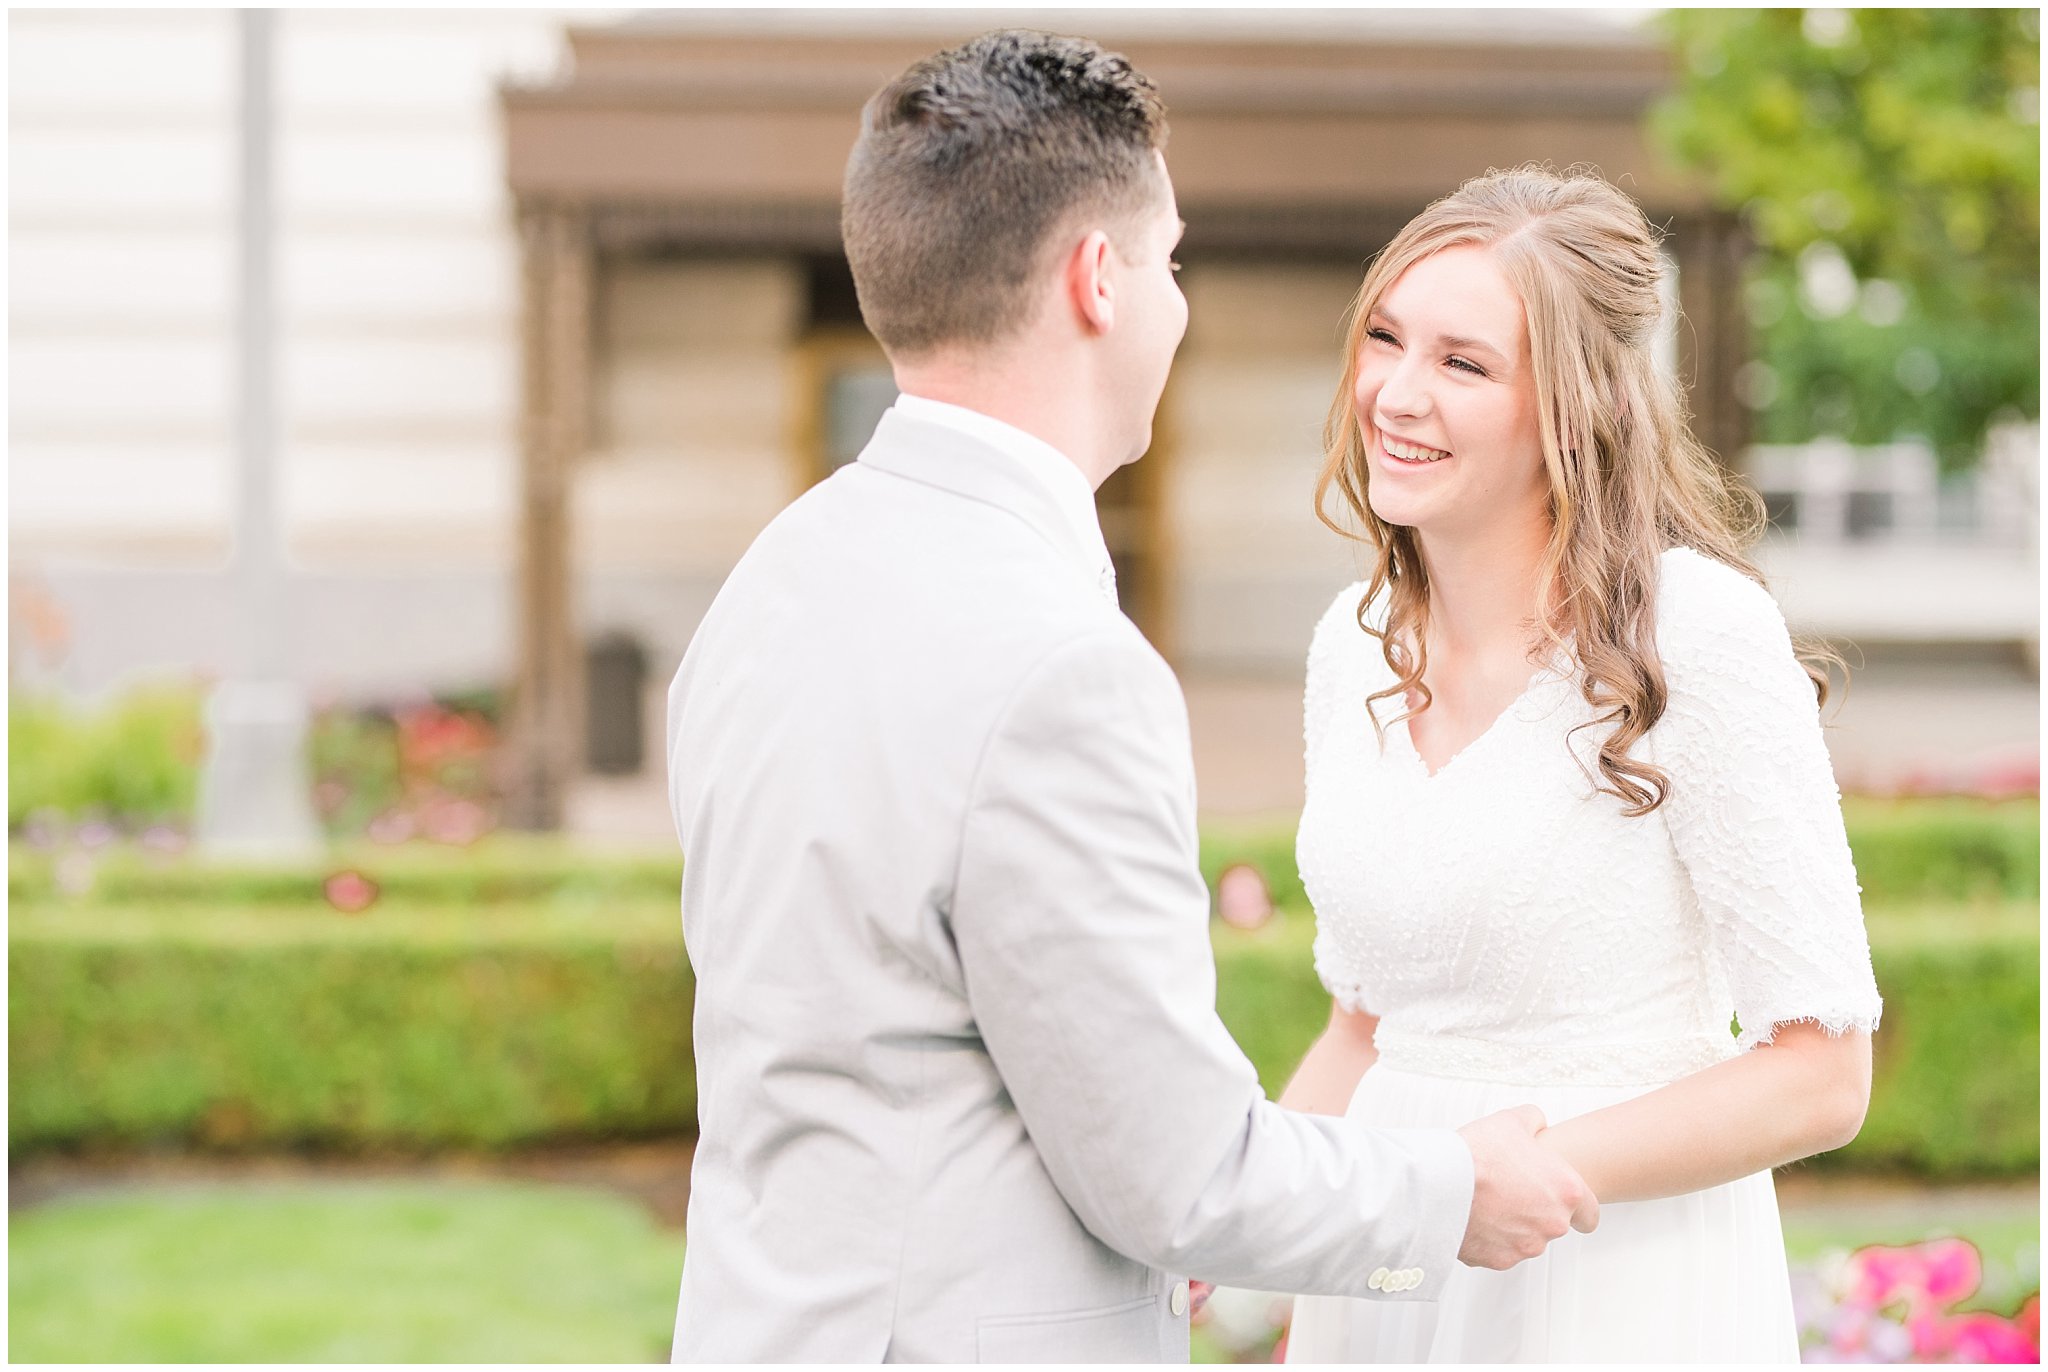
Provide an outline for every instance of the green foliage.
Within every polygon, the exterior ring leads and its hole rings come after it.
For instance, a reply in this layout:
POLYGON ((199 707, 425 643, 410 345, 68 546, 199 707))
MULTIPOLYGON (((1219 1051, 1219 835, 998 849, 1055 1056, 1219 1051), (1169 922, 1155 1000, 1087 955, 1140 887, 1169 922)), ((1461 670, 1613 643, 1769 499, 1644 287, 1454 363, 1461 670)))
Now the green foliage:
POLYGON ((1873 1104, 1862 1132, 1851 1147, 1813 1161, 1817 1167, 1901 1170, 1927 1176, 2035 1174, 2039 1164, 2039 939, 2037 911, 2024 911, 2003 922, 1959 915, 1952 920, 1873 920, 1873 959, 1886 1006, 1874 1047, 1873 1104))
MULTIPOLYGON (((18 693, 9 703, 9 828, 17 832, 39 810, 75 822, 95 818, 134 828, 165 822, 188 829, 193 820, 205 750, 204 686, 192 682, 132 688, 96 709, 49 695, 18 693)), ((394 710, 333 707, 314 714, 306 746, 316 805, 331 835, 356 835, 381 819, 407 837, 416 832, 464 842, 489 829, 495 798, 492 771, 497 741, 492 694, 474 691, 446 703, 425 702, 394 710)))
POLYGON ((9 826, 16 829, 35 811, 49 809, 73 817, 121 818, 135 823, 190 822, 196 800, 199 761, 203 748, 200 691, 192 686, 159 685, 130 691, 97 711, 80 711, 53 698, 26 693, 12 694, 9 705, 9 826))
POLYGON ((315 718, 309 731, 308 750, 318 809, 327 832, 338 835, 361 833, 375 817, 400 803, 404 793, 397 727, 390 719, 353 711, 328 711, 315 718))
POLYGON ((308 1146, 348 1151, 500 1146, 542 1139, 647 1135, 690 1128, 694 1107, 690 1028, 691 982, 672 914, 628 925, 573 909, 434 913, 381 906, 366 916, 255 907, 211 917, 201 912, 100 911, 97 919, 47 913, 13 921, 9 965, 10 1142, 14 1149, 172 1144, 219 1148, 308 1146))
POLYGON ((620 1196, 558 1186, 404 1183, 199 1187, 61 1201, 9 1216, 9 1357, 16 1362, 414 1363, 655 1362, 667 1358, 683 1246, 682 1235, 657 1230, 642 1209, 620 1196))
MULTIPOLYGON (((650 1134, 691 1128, 690 979, 678 930, 676 856, 588 853, 557 842, 499 834, 470 847, 358 845, 337 850, 332 868, 213 868, 120 850, 102 861, 90 896, 60 894, 48 858, 17 846, 10 854, 10 1136, 14 1148, 164 1145, 229 1148, 307 1145, 343 1151, 489 1146, 560 1137, 650 1134), (381 892, 363 914, 345 914, 325 902, 321 881, 337 867, 361 871, 381 892)), ((2037 1156, 2039 806, 2036 802, 1857 801, 1846 808, 1888 1009, 1879 1039, 1877 1092, 1863 1139, 1822 1166, 1917 1168, 1942 1176, 2013 1174, 2037 1156)), ((1283 914, 1252 934, 1218 927, 1219 1009, 1275 1093, 1329 1015, 1308 954, 1312 923, 1293 862, 1291 826, 1266 824, 1204 834, 1204 872, 1249 859, 1268 875, 1283 914)))
POLYGON ((1656 111, 1652 127, 1681 162, 1706 173, 1721 204, 1743 211, 1761 250, 1752 275, 1752 312, 1775 384, 1760 414, 1760 438, 1789 443, 1831 433, 1861 443, 1924 434, 1951 468, 1975 460, 1987 427, 2002 413, 2039 416, 2038 285, 2039 228, 2038 11, 2018 9, 1678 10, 1666 14, 1681 72, 1676 93, 1656 111), (1806 274, 1852 272, 1861 294, 1799 300, 1802 259, 1806 274))
MULTIPOLYGON (((1876 1042, 1872 1103, 1863 1131, 1851 1146, 1805 1164, 1822 1168, 1909 1171, 1931 1179, 2031 1175, 2039 1166, 2039 941, 2036 910, 2021 907, 1979 915, 1931 910, 1872 924, 1873 958, 1886 1007, 1876 1042)), ((1249 934, 1217 925, 1218 1010, 1275 1097, 1328 1019, 1331 1002, 1314 975, 1310 955, 1313 920, 1292 913, 1273 926, 1249 934)))
MULTIPOLYGON (((90 900, 93 905, 143 906, 170 911, 191 907, 219 910, 248 905, 323 904, 323 882, 335 871, 358 871, 377 884, 385 902, 474 907, 486 913, 510 903, 538 902, 595 906, 630 901, 667 903, 669 924, 675 922, 681 870, 681 855, 633 852, 594 854, 558 838, 496 833, 471 845, 342 843, 322 866, 223 864, 171 860, 129 847, 112 848, 95 866, 90 900)), ((54 858, 16 844, 9 853, 10 899, 38 904, 59 901, 54 858)))
POLYGON ((1958 900, 2039 900, 2041 867, 2039 802, 1985 802, 1963 799, 1894 801, 1862 800, 1850 803, 1845 812, 1852 852, 1867 908, 1900 903, 1941 904, 1958 900))
POLYGON ((491 705, 488 694, 470 693, 459 706, 432 700, 391 710, 334 708, 323 711, 313 720, 307 743, 316 804, 329 835, 342 836, 393 830, 398 838, 423 830, 430 836, 468 841, 491 828, 496 795, 493 773, 499 734, 490 715, 471 704, 491 705))

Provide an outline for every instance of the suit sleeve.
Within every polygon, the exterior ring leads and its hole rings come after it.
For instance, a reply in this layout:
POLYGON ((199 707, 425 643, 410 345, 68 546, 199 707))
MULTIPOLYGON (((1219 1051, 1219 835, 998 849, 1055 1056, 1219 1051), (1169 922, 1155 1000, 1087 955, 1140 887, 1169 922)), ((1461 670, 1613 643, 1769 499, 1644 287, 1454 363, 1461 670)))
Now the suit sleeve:
POLYGON ((1253 1068, 1217 1017, 1207 892, 1197 870, 1192 766, 1184 704, 1170 670, 1126 625, 1061 646, 1021 680, 983 752, 965 819, 952 919, 969 998, 986 1045, 1052 1178, 1085 1227, 1112 1248, 1150 1266, 1238 1286, 1373 1298, 1433 1300, 1461 1245, 1473 1186, 1470 1152, 1453 1130, 1369 1130, 1341 1120, 1284 1111, 1264 1098, 1253 1068), (1419 1282, 1388 1296, 1369 1282, 1380 1269, 1420 1269, 1419 1282))

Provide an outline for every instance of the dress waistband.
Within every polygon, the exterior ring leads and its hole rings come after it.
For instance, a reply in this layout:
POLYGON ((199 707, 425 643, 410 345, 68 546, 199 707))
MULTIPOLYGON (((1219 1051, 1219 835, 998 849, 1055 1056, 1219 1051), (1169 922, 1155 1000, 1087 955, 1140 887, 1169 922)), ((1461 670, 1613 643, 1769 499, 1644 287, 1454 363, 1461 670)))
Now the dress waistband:
POLYGON ((1550 1044, 1486 1040, 1404 1030, 1381 1022, 1374 1035, 1380 1064, 1393 1069, 1437 1076, 1526 1085, 1654 1085, 1668 1082, 1739 1055, 1733 1035, 1700 1034, 1657 1040, 1596 1044, 1550 1044))

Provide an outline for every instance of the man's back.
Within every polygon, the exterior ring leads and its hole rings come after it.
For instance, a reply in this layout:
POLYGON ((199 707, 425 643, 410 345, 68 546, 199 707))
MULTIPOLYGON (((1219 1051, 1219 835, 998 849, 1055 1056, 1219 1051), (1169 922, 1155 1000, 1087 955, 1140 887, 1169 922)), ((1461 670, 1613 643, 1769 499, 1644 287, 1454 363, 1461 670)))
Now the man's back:
MULTIPOLYGON (((945 465, 951 490, 864 461, 842 471, 784 511, 737 567, 692 644, 670 698, 671 793, 686 855, 683 926, 696 973, 700 1132, 677 1355, 696 1358, 975 1357, 974 1312, 1147 1300, 1154 1275, 1107 1250, 1075 1221, 1038 1158, 979 1034, 951 924, 968 798, 997 717, 1025 674, 1056 646, 1107 633, 1146 653, 1135 629, 1088 585, 1043 494, 1003 456, 891 416, 876 447, 945 465)), ((1138 1325, 1155 1340, 1132 1356, 1162 1357, 1156 1317, 1138 1325)))

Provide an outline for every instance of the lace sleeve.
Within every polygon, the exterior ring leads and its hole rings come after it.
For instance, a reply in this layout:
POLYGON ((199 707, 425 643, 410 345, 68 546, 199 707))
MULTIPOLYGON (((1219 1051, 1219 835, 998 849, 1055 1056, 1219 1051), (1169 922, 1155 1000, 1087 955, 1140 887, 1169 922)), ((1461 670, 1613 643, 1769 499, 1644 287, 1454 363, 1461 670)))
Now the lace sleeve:
POLYGON ((1658 632, 1669 695, 1667 711, 1651 733, 1652 756, 1669 774, 1671 789, 1661 811, 1695 894, 1732 995, 1743 1048, 1770 1041, 1779 1023, 1815 1021, 1831 1033, 1875 1029, 1881 1008, 1834 776, 1822 737, 1814 689, 1794 656, 1782 614, 1764 589, 1732 569, 1683 549, 1664 558, 1658 632))
MULTIPOLYGON (((1314 629, 1308 657, 1304 698, 1304 746, 1305 790, 1314 786, 1319 757, 1331 723, 1352 699, 1363 709, 1364 687, 1357 683, 1357 674, 1347 669, 1362 643, 1367 651, 1377 650, 1358 626, 1357 610, 1366 585, 1361 581, 1339 592, 1314 629)), ((1360 977, 1339 943, 1332 938, 1319 917, 1313 947, 1314 966, 1319 980, 1343 1009, 1355 1013, 1365 1008, 1360 977)))

